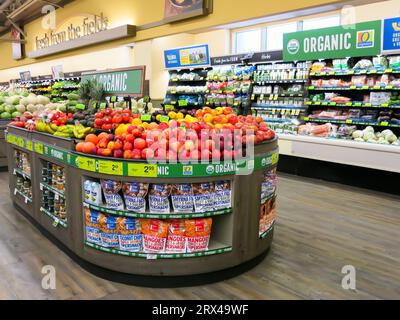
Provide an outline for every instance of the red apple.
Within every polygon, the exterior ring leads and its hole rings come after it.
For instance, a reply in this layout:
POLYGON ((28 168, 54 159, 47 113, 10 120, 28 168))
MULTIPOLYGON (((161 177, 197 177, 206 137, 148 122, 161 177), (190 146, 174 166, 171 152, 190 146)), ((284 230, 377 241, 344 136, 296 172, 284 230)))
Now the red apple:
POLYGON ((133 144, 129 142, 125 141, 127 142, 124 142, 123 150, 125 151, 128 150, 132 150, 133 148, 133 144))
POLYGON ((132 134, 127 134, 125 138, 126 143, 127 142, 134 143, 135 139, 135 136, 132 134))
POLYGON ((113 155, 115 158, 122 158, 124 154, 125 153, 121 150, 114 150, 113 155))
POLYGON ((141 155, 141 151, 140 149, 136 149, 136 148, 132 150, 132 158, 138 160, 142 158, 141 155))
POLYGON ((136 138, 134 141, 134 148, 137 149, 141 150, 145 148, 146 146, 146 141, 144 139, 140 138, 136 138))
POLYGON ((126 159, 132 159, 133 155, 131 150, 125 150, 123 154, 123 158, 126 159))
POLYGON ((127 130, 128 135, 129 134, 132 134, 133 130, 138 128, 137 127, 137 126, 130 125, 127 130))

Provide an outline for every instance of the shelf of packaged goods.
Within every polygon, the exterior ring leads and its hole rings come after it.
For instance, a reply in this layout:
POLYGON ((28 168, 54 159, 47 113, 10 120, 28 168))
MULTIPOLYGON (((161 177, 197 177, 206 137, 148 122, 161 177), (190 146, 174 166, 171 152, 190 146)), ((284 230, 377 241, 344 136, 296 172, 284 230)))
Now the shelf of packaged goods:
POLYGON ((173 91, 169 91, 171 92, 167 92, 167 95, 187 95, 194 96, 203 95, 207 92, 190 93, 180 92, 173 91))
POLYGON ((210 90, 209 89, 205 91, 205 94, 211 93, 212 94, 233 94, 237 95, 244 94, 249 95, 249 92, 242 92, 240 89, 238 90, 239 89, 215 90, 214 89, 210 90))
POLYGON ((308 101, 306 104, 308 106, 319 106, 346 107, 352 107, 373 108, 385 108, 396 109, 400 109, 400 105, 391 105, 387 103, 378 105, 374 105, 370 103, 355 102, 341 103, 323 101, 315 102, 308 101))
POLYGON ((45 183, 41 182, 40 185, 40 190, 46 189, 63 198, 65 198, 65 197, 64 193, 49 185, 45 183))
POLYGON ((267 109, 272 109, 279 110, 277 109, 286 110, 298 110, 302 111, 307 109, 308 108, 299 106, 291 105, 283 105, 265 104, 252 104, 252 109, 258 109, 262 110, 267 109))
POLYGON ((32 203, 32 199, 19 190, 15 188, 14 191, 14 195, 18 194, 22 197, 23 197, 26 204, 31 203, 32 203))
POLYGON ((188 80, 182 79, 170 79, 170 82, 175 82, 173 83, 182 82, 205 82, 208 80, 204 79, 198 79, 192 80, 186 79, 188 80))
POLYGON ((41 206, 40 211, 44 213, 54 220, 54 224, 52 224, 56 227, 58 224, 65 228, 68 226, 66 221, 62 219, 61 219, 49 211, 42 207, 41 206))
POLYGON ((304 95, 304 93, 283 93, 279 94, 265 93, 252 93, 252 96, 262 96, 267 97, 270 99, 272 99, 276 97, 303 97, 304 95))
POLYGON ((258 81, 254 81, 254 84, 258 85, 273 84, 289 84, 304 83, 308 82, 308 79, 286 79, 284 80, 270 80, 258 81))
POLYGON ((13 174, 15 175, 18 174, 20 175, 25 179, 31 180, 31 175, 30 175, 26 173, 22 170, 18 168, 14 168, 13 174))
POLYGON ((288 119, 274 118, 263 118, 263 121, 267 123, 290 123, 292 119, 288 119))
POLYGON ((155 253, 133 252, 124 251, 117 249, 104 247, 87 241, 85 241, 85 245, 94 249, 114 254, 127 256, 148 259, 173 259, 192 258, 208 256, 219 254, 227 253, 232 251, 232 247, 219 243, 210 241, 209 250, 201 252, 185 253, 155 253))
POLYGON ((271 226, 265 231, 259 234, 259 238, 262 239, 266 238, 270 233, 273 230, 275 222, 272 222, 271 226))
POLYGON ((351 70, 344 72, 337 71, 319 72, 311 72, 309 73, 310 77, 315 77, 334 76, 342 76, 363 75, 376 75, 391 74, 395 74, 400 73, 400 70, 396 70, 390 69, 382 70, 373 69, 369 70, 351 70))
MULTIPOLYGON (((238 103, 239 102, 235 102, 232 104, 228 104, 222 107, 228 106, 226 107, 236 107, 240 106, 245 105, 247 101, 246 102, 242 103, 244 102, 238 103)), ((221 106, 219 103, 218 105, 214 103, 206 102, 205 105, 208 106, 217 107, 221 107, 221 106)))
POLYGON ((397 87, 390 85, 386 86, 358 86, 360 87, 355 86, 345 87, 321 87, 309 86, 308 89, 310 91, 400 91, 400 87, 397 87))
POLYGON ((207 217, 211 217, 228 214, 232 213, 232 208, 231 208, 209 212, 199 213, 195 212, 189 213, 176 213, 172 212, 168 214, 150 213, 138 213, 122 210, 116 210, 100 206, 98 206, 86 203, 83 203, 83 206, 97 211, 109 214, 120 216, 130 217, 135 218, 158 219, 189 219, 207 217))
POLYGON ((304 135, 294 135, 281 133, 278 140, 280 153, 282 155, 323 161, 373 169, 400 173, 400 163, 398 160, 400 156, 400 147, 395 145, 387 145, 364 142, 360 142, 352 140, 332 138, 316 137, 304 135))
POLYGON ((343 120, 327 119, 310 119, 309 117, 305 117, 302 119, 306 122, 324 123, 343 124, 363 125, 370 126, 388 127, 391 128, 400 128, 400 124, 391 124, 393 123, 382 121, 384 122, 374 122, 362 121, 350 119, 343 120))

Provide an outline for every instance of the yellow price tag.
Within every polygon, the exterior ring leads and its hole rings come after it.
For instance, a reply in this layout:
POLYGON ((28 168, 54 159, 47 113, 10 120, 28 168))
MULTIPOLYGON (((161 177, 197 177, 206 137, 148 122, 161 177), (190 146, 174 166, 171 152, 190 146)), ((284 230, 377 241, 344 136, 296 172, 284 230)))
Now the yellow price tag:
POLYGON ((274 153, 272 156, 272 165, 274 165, 274 164, 278 163, 279 157, 279 153, 274 153))
POLYGON ((129 163, 128 166, 128 176, 135 177, 150 177, 154 178, 157 177, 157 165, 146 164, 136 163, 129 163))
POLYGON ((39 143, 34 143, 34 148, 35 152, 43 155, 44 153, 44 148, 43 144, 39 143))
POLYGON ((33 147, 32 142, 31 140, 27 140, 26 143, 26 149, 30 151, 33 151, 33 147))
POLYGON ((100 173, 114 175, 118 175, 122 176, 123 174, 123 163, 121 162, 109 161, 103 160, 99 160, 98 163, 98 172, 100 173))
POLYGON ((16 137, 16 139, 15 144, 21 148, 24 148, 24 139, 20 137, 16 137))
POLYGON ((84 157, 80 157, 80 156, 76 158, 76 164, 78 168, 84 170, 94 172, 96 171, 96 160, 91 158, 84 157))
POLYGON ((13 136, 9 134, 8 133, 6 139, 7 143, 12 143, 12 140, 13 136))

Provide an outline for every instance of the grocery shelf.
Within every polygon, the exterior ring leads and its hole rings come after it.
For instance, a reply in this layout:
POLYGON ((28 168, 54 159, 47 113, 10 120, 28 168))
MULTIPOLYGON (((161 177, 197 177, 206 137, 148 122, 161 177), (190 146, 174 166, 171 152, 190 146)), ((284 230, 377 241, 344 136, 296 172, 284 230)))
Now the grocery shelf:
POLYGON ((179 79, 170 79, 170 82, 205 82, 208 80, 204 79, 188 80, 179 79))
POLYGON ((254 84, 258 85, 273 84, 287 84, 300 83, 304 83, 308 82, 309 79, 288 79, 284 80, 272 80, 258 81, 254 81, 254 84))
POLYGON ((14 195, 18 194, 24 198, 25 203, 32 203, 32 199, 30 198, 22 192, 19 190, 15 188, 14 191, 14 195))
POLYGON ((219 254, 230 252, 232 251, 232 247, 214 241, 210 241, 209 250, 201 252, 189 253, 176 253, 172 254, 166 253, 155 253, 133 252, 129 252, 111 248, 104 247, 87 241, 85 241, 85 245, 94 249, 102 251, 119 255, 129 256, 133 257, 149 259, 173 259, 190 258, 201 257, 219 254))
POLYGON ((279 94, 267 93, 254 93, 253 91, 252 96, 260 96, 262 95, 270 97, 303 97, 304 95, 304 93, 283 93, 279 94))
POLYGON ((311 72, 308 74, 312 77, 337 76, 341 76, 360 75, 374 75, 393 74, 400 73, 400 70, 395 70, 391 69, 381 70, 372 69, 370 70, 351 70, 344 72, 338 72, 334 71, 326 72, 311 72))
POLYGON ((40 185, 40 189, 42 190, 44 188, 48 190, 61 197, 65 198, 65 196, 63 192, 61 192, 53 187, 45 183, 41 182, 40 185))
POLYGON ((263 232, 259 235, 259 238, 262 239, 266 238, 271 231, 272 231, 274 227, 275 221, 274 221, 268 229, 269 230, 267 230, 263 232))
POLYGON ((323 123, 344 124, 364 125, 369 126, 377 126, 393 128, 400 128, 400 124, 392 124, 389 122, 372 122, 355 120, 351 119, 341 120, 337 120, 328 118, 326 119, 311 119, 308 117, 304 117, 303 120, 307 122, 323 123))
POLYGON ((385 108, 396 109, 400 109, 400 105, 390 105, 387 103, 378 105, 374 105, 370 103, 355 102, 341 103, 340 103, 325 101, 313 102, 310 101, 306 102, 307 107, 308 106, 325 106, 346 107, 352 107, 373 108, 385 108))
POLYGON ((252 108, 255 109, 279 109, 298 110, 305 110, 308 108, 304 107, 300 107, 295 105, 283 105, 265 104, 252 104, 252 108))
POLYGON ((49 211, 42 207, 41 206, 40 211, 44 213, 54 220, 54 221, 55 226, 59 225, 58 224, 65 228, 67 228, 67 222, 61 219, 49 211))
POLYGON ((161 219, 175 219, 194 218, 211 217, 228 214, 232 213, 232 208, 222 210, 218 210, 210 212, 199 213, 195 212, 189 213, 176 213, 172 212, 169 214, 147 213, 136 213, 128 211, 122 210, 116 210, 104 207, 94 205, 84 202, 83 206, 97 211, 105 213, 119 216, 123 216, 135 218, 161 219))
POLYGON ((378 144, 341 139, 317 137, 301 135, 278 134, 279 138, 278 142, 281 155, 324 161, 374 169, 400 173, 400 163, 398 160, 400 156, 400 146, 378 144))
POLYGON ((26 179, 31 180, 31 175, 26 174, 24 171, 18 168, 14 168, 13 173, 14 175, 18 174, 22 176, 22 177, 26 179))
POLYGON ((310 91, 355 91, 353 90, 360 91, 400 91, 400 87, 396 87, 389 85, 384 87, 380 86, 371 86, 373 87, 368 86, 364 86, 358 87, 354 86, 348 87, 321 87, 309 86, 308 89, 310 91))

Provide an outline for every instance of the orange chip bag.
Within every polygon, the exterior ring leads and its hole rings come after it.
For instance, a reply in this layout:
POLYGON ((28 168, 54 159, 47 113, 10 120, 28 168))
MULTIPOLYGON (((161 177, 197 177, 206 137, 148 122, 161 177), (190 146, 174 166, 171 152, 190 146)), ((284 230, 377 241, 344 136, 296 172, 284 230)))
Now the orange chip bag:
POLYGON ((166 252, 169 253, 185 253, 186 251, 186 240, 187 238, 185 234, 185 221, 181 219, 176 219, 178 220, 170 220, 168 223, 168 234, 166 246, 166 252))
POLYGON ((168 231, 168 223, 160 220, 154 219, 141 219, 140 222, 141 228, 143 235, 143 246, 144 252, 149 253, 159 253, 164 252, 165 248, 168 231))
POLYGON ((196 252, 207 251, 211 232, 212 220, 211 218, 204 218, 198 219, 185 220, 185 233, 187 237, 187 252, 196 252))

